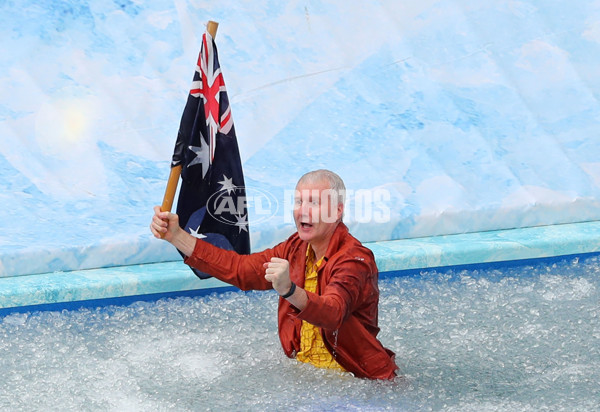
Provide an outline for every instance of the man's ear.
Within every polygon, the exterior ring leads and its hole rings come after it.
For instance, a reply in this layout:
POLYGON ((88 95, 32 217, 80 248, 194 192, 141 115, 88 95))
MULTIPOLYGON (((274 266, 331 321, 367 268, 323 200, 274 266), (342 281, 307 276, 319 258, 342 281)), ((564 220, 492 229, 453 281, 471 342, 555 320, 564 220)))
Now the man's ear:
POLYGON ((344 203, 338 203, 337 210, 337 221, 341 222, 343 217, 344 207, 344 203))

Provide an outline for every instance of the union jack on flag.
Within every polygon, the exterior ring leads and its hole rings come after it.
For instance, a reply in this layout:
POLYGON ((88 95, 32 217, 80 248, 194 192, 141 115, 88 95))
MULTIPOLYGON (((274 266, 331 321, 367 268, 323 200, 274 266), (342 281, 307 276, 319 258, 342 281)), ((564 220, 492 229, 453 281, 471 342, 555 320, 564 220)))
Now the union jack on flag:
POLYGON ((226 94, 226 89, 216 53, 213 40, 209 33, 205 33, 203 37, 202 48, 198 58, 196 69, 190 92, 193 97, 201 97, 203 101, 210 149, 210 163, 214 158, 215 141, 217 132, 227 135, 233 126, 233 120, 231 115, 231 111, 228 98, 224 103, 222 112, 221 109, 220 100, 221 94, 226 94))
MULTIPOLYGON (((216 45, 211 35, 207 31, 203 36, 201 49, 198 58, 191 87, 183 113, 172 159, 172 167, 182 165, 181 175, 182 179, 177 204, 180 226, 194 236, 224 249, 233 250, 242 254, 250 254, 250 244, 245 196, 245 185, 239 150, 228 97, 218 58, 216 45)), ((201 278, 211 277, 209 275, 192 268, 195 274, 201 278)))

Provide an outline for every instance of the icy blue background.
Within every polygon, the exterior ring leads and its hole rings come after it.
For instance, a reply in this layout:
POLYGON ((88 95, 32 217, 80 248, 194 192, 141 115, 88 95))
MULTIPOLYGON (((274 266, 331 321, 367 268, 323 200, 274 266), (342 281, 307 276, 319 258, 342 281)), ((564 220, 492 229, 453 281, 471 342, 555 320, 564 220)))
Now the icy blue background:
POLYGON ((0 276, 5 276, 178 259, 172 247, 151 238, 148 227, 153 205, 161 203, 169 168, 169 161, 206 21, 219 21, 217 44, 231 102, 248 188, 271 193, 282 206, 270 220, 250 215, 253 249, 262 249, 286 237, 294 229, 283 215, 284 190, 293 188, 301 173, 324 166, 341 174, 349 189, 387 189, 392 197, 383 205, 391 211, 389 223, 357 222, 350 206, 346 219, 354 234, 365 242, 596 220, 600 220, 600 64, 600 4, 595 1, 425 1, 415 2, 379 1, 251 1, 72 1, 0 1, 0 210, 0 276))

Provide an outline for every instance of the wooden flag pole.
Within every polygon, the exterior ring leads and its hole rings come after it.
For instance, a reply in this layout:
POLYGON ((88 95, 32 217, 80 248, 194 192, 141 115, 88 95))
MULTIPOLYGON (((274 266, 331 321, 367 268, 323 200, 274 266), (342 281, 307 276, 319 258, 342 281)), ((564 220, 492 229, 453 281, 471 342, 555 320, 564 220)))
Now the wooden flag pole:
POLYGON ((176 166, 171 168, 171 169, 161 207, 161 211, 165 212, 166 211, 170 212, 172 208, 176 191, 181 173, 182 168, 181 164, 176 166))
POLYGON ((219 23, 214 21, 208 21, 207 26, 207 30, 209 33, 213 38, 213 40, 216 36, 217 31, 219 23))
MULTIPOLYGON (((162 211, 171 211, 174 200, 175 195, 181 173, 182 168, 181 164, 176 166, 171 168, 171 169, 161 208, 162 211)), ((215 38, 218 27, 218 23, 214 21, 208 21, 207 26, 207 30, 212 37, 215 38)))

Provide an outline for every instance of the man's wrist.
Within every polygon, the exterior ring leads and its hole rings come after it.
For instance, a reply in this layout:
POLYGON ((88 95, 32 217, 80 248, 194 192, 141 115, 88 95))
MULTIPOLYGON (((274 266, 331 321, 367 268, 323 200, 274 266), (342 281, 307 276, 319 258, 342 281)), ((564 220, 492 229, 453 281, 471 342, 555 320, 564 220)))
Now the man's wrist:
POLYGON ((286 299, 292 296, 295 292, 296 288, 296 284, 293 282, 291 282, 291 284, 290 288, 288 292, 282 295, 279 295, 283 298, 286 299))
POLYGON ((171 244, 174 246, 186 256, 191 256, 195 248, 197 238, 196 238, 183 230, 177 230, 171 240, 171 244))

